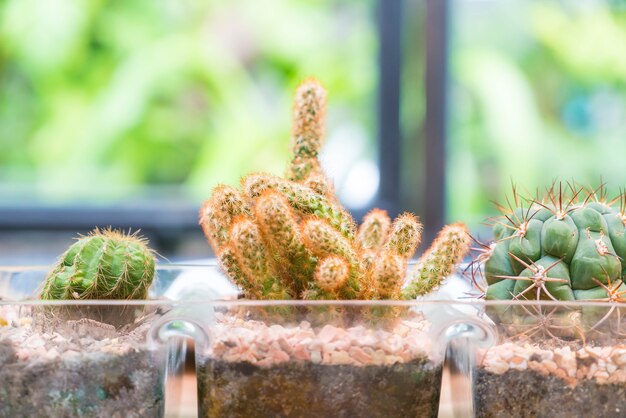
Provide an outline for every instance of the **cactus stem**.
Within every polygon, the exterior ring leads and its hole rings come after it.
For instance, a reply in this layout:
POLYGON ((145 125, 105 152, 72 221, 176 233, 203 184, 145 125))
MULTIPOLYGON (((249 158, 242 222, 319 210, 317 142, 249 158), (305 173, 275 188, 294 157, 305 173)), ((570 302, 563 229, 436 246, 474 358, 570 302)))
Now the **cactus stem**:
POLYGON ((347 262, 344 258, 336 256, 330 256, 323 259, 317 266, 314 275, 315 282, 321 290, 332 293, 336 293, 343 287, 347 280, 349 275, 349 266, 347 262))
POLYGON ((441 230, 429 249, 419 259, 412 273, 411 279, 402 292, 403 299, 413 299, 419 296, 423 296, 439 286, 442 281, 451 273, 453 269, 462 259, 469 250, 471 240, 466 227, 460 223, 448 225, 441 230))
POLYGON ((96 228, 86 236, 81 236, 61 257, 52 271, 48 274, 41 293, 41 298, 45 300, 66 299, 142 299, 146 297, 148 289, 154 277, 155 253, 146 246, 147 241, 138 235, 138 231, 126 233, 109 228, 105 229, 96 228))
POLYGON ((360 247, 365 250, 372 250, 374 254, 382 248, 387 239, 389 231, 391 225, 391 221, 386 211, 378 209, 372 209, 363 219, 363 221, 358 231, 358 239, 360 247))

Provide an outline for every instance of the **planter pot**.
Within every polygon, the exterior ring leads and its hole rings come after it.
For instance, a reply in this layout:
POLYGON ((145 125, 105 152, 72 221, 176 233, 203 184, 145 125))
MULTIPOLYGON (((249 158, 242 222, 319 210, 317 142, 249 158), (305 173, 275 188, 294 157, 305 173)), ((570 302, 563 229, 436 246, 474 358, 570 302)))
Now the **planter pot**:
POLYGON ((355 302, 298 302, 265 303, 241 302, 215 304, 203 326, 206 336, 204 345, 196 345, 196 359, 198 379, 199 417, 239 417, 262 416, 301 417, 376 417, 437 416, 438 410, 444 348, 440 334, 446 321, 445 305, 411 303, 355 302), (440 314, 436 324, 429 319, 433 312, 440 314))
MULTIPOLYGON (((6 269, 0 269, 0 417, 32 416, 34 410, 42 416, 85 417, 160 417, 178 406, 166 401, 165 378, 178 370, 184 348, 180 339, 158 342, 158 333, 163 324, 169 323, 169 313, 174 306, 172 302, 161 300, 122 302, 116 301, 82 301, 44 302, 34 298, 47 272, 40 269, 6 269)), ((184 273, 184 268, 159 268, 152 295, 155 299, 174 279, 184 273)))
POLYGON ((477 361, 473 371, 473 395, 475 415, 479 417, 513 416, 518 417, 618 417, 626 415, 626 325, 626 318, 622 318, 626 304, 593 303, 513 302, 502 303, 487 302, 482 306, 493 321, 492 326, 498 333, 497 343, 486 349, 476 349, 477 361))

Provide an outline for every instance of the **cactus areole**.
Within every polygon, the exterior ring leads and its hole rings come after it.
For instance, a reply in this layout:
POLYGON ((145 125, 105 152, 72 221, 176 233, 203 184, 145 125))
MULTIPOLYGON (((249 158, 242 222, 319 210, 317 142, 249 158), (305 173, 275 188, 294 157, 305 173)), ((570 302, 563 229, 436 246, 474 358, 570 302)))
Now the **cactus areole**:
POLYGON ((493 219, 494 242, 484 247, 477 261, 484 262, 484 274, 488 286, 485 295, 487 299, 539 299, 561 301, 585 300, 608 301, 623 301, 626 294, 626 286, 623 282, 626 271, 626 218, 625 213, 626 199, 622 193, 614 199, 607 199, 604 186, 594 190, 567 184, 567 191, 560 185, 551 187, 543 198, 523 201, 515 195, 515 205, 503 210, 503 216, 493 219))
POLYGON ((145 299, 154 277, 155 265, 154 253, 146 246, 145 240, 135 234, 126 234, 111 229, 103 230, 96 229, 89 235, 78 239, 60 258, 53 270, 48 274, 40 297, 45 300, 108 299, 128 300, 133 299, 145 299))

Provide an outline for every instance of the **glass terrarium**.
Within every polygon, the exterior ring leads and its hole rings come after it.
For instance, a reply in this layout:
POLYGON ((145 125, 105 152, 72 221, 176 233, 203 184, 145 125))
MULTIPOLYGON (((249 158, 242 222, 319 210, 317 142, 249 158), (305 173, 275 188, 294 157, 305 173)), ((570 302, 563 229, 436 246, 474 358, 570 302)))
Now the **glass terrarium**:
POLYGON ((480 417, 516 416, 551 417, 591 416, 613 417, 624 416, 626 409, 626 329, 624 316, 626 305, 620 303, 586 302, 569 303, 546 301, 488 301, 474 304, 480 326, 493 335, 493 344, 482 348, 470 342, 466 347, 474 362, 470 370, 472 384, 474 415, 480 417))
POLYGON ((168 329, 176 328, 172 314, 179 305, 165 296, 179 296, 180 283, 204 279, 213 271, 213 267, 171 266, 159 266, 147 300, 121 301, 43 301, 38 298, 48 267, 0 267, 0 416, 32 416, 33 411, 46 416, 62 416, 159 417, 177 413, 176 393, 167 394, 166 381, 181 369, 184 350, 184 338, 166 338, 184 333, 166 333, 168 329))
POLYGON ((203 305, 199 331, 203 334, 196 344, 196 362, 198 378, 199 417, 239 417, 262 416, 305 417, 333 416, 338 417, 403 417, 407 416, 436 417, 438 412, 445 342, 451 336, 446 333, 448 325, 458 319, 458 312, 447 302, 347 301, 232 301, 203 305))

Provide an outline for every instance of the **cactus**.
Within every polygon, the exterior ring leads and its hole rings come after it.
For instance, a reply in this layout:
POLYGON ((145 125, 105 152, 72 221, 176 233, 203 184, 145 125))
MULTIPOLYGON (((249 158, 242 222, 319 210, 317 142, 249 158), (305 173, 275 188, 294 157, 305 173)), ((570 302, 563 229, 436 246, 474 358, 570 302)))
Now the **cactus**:
POLYGON ((330 293, 337 293, 344 285, 348 278, 350 269, 348 263, 342 257, 334 256, 325 257, 317 266, 314 275, 315 283, 322 291, 330 293))
POLYGON ((464 224, 456 223, 457 224, 447 225, 441 230, 429 249, 424 253, 416 265, 409 283, 403 291, 404 298, 410 299, 428 294, 437 288, 441 283, 441 278, 446 277, 451 274, 453 269, 463 258, 469 250, 470 244, 470 236, 464 224))
POLYGON ((483 244, 475 264, 484 264, 484 277, 487 285, 485 299, 529 299, 561 301, 586 300, 599 300, 624 301, 621 295, 626 294, 626 286, 623 282, 626 271, 626 199, 623 193, 611 200, 607 198, 604 184, 594 190, 569 183, 565 186, 553 184, 542 198, 522 199, 513 189, 514 202, 506 207, 501 206, 502 216, 492 219, 495 241, 489 244, 483 244))
POLYGON ((40 297, 45 300, 106 299, 128 300, 133 299, 145 299, 154 277, 155 259, 153 252, 146 246, 146 240, 135 234, 127 234, 111 229, 102 230, 96 229, 91 234, 81 238, 66 251, 46 278, 40 297))
POLYGON ((288 168, 287 179, 302 183, 321 194, 334 199, 334 189, 331 182, 326 176, 322 169, 318 157, 324 140, 324 119, 326 111, 326 93, 322 86, 315 79, 310 79, 303 82, 297 89, 294 103, 293 116, 292 151, 293 157, 288 168))
POLYGON ((390 228, 391 221, 386 211, 378 209, 372 209, 364 218, 358 232, 358 239, 362 249, 376 252, 380 250, 384 244, 390 228))
MULTIPOLYGON (((285 178, 269 174, 257 173, 244 177, 241 182, 241 191, 233 187, 222 185, 217 186, 200 211, 200 224, 224 271, 243 291, 247 297, 257 299, 388 299, 411 298, 415 295, 402 293, 408 263, 420 242, 422 226, 416 217, 408 213, 400 215, 392 223, 385 211, 375 209, 366 215, 358 231, 352 217, 336 198, 332 184, 322 169, 318 157, 323 140, 326 92, 315 80, 307 80, 297 89, 294 110, 293 132, 291 149, 293 154, 285 178)), ((440 273, 447 275, 465 253, 460 245, 453 256, 442 252, 432 252, 429 259, 445 257, 440 273)), ((428 280, 436 280, 433 273, 428 280)))

